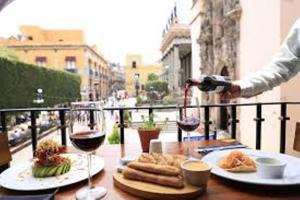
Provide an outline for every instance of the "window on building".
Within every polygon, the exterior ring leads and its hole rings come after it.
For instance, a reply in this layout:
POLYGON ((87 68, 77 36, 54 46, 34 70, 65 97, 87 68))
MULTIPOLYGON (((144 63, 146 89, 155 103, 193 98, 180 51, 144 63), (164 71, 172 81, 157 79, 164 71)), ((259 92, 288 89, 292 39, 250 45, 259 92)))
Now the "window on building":
POLYGON ((139 73, 135 73, 134 77, 136 81, 137 80, 140 78, 140 74, 139 73))
POLYGON ((35 59, 36 65, 40 66, 45 67, 46 67, 47 63, 47 58, 45 57, 39 56, 41 57, 36 57, 36 61, 35 59))
POLYGON ((132 68, 136 68, 136 61, 133 61, 132 64, 132 68))
POLYGON ((33 40, 33 37, 32 36, 28 36, 28 40, 33 40))
POLYGON ((68 70, 72 69, 71 70, 77 69, 76 68, 76 57, 72 56, 69 56, 65 57, 65 68, 68 70))

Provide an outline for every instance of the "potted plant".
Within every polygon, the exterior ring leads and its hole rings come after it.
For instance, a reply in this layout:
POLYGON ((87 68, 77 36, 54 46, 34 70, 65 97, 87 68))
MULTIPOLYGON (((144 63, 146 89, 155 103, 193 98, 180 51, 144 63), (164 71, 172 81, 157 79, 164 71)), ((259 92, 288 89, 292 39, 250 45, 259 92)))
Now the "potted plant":
POLYGON ((143 152, 148 152, 149 150, 149 145, 151 140, 153 139, 157 139, 159 136, 161 129, 162 128, 158 127, 154 121, 154 117, 153 114, 150 114, 148 119, 144 119, 146 118, 143 116, 142 117, 143 121, 143 125, 140 127, 138 129, 139 136, 143 152))
POLYGON ((108 138, 109 144, 119 144, 120 142, 120 132, 117 124, 115 124, 112 129, 112 133, 110 134, 108 138))

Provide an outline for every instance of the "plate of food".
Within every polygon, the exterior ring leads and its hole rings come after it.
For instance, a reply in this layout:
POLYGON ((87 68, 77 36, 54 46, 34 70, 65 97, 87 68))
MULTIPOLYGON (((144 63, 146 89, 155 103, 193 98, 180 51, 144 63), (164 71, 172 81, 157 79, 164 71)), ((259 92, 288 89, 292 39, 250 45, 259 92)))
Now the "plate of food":
POLYGON ((129 162, 122 170, 117 170, 123 172, 117 172, 113 174, 114 185, 123 190, 131 194, 142 198, 153 199, 166 199, 164 200, 173 199, 192 199, 198 196, 206 191, 206 186, 203 185, 199 186, 188 184, 183 175, 181 168, 181 164, 183 164, 185 160, 185 156, 180 155, 176 155, 153 153, 143 153, 135 159, 129 162))
POLYGON ((202 158, 202 161, 210 163, 212 167, 211 173, 218 176, 235 181, 247 183, 252 184, 277 186, 300 185, 300 159, 289 155, 277 153, 267 152, 258 150, 244 149, 239 150, 232 150, 216 151, 208 154, 202 158))
MULTIPOLYGON (((65 153, 64 154, 65 148, 52 140, 44 140, 39 143, 35 154, 36 156, 33 160, 12 166, 0 174, 0 185, 5 188, 14 190, 27 191, 43 190, 56 188, 68 185, 87 179, 87 174, 86 170, 87 166, 87 160, 85 154, 65 153)), ((94 175, 101 171, 104 167, 104 162, 102 158, 92 155, 91 174, 94 175)))

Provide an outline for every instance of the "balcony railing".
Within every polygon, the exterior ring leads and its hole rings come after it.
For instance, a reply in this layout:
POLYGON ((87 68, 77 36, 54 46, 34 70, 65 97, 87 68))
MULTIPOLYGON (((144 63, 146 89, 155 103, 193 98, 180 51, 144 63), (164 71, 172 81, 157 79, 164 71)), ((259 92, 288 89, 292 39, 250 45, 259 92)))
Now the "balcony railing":
MULTIPOLYGON (((262 107, 265 106, 275 105, 280 106, 280 110, 281 110, 279 118, 280 128, 280 152, 285 154, 286 142, 286 121, 290 119, 287 115, 287 109, 288 105, 300 105, 300 102, 267 102, 265 103, 255 103, 233 104, 226 104, 204 105, 199 106, 204 112, 204 121, 201 122, 204 124, 204 132, 205 140, 209 140, 210 127, 212 123, 210 119, 210 113, 212 108, 226 107, 230 108, 231 116, 230 123, 231 121, 231 138, 235 139, 236 137, 237 124, 239 121, 237 118, 237 107, 254 107, 256 110, 256 116, 254 116, 254 120, 256 124, 256 149, 261 149, 261 142, 262 122, 266 121, 262 116, 262 107)), ((66 145, 66 129, 68 126, 66 118, 66 113, 69 112, 70 108, 26 108, 22 109, 1 109, 0 111, 1 129, 3 133, 7 133, 7 122, 6 118, 7 114, 14 114, 18 112, 30 112, 31 126, 30 124, 31 134, 31 140, 33 153, 36 148, 37 144, 37 132, 36 113, 42 111, 59 111, 59 116, 60 126, 58 127, 61 131, 61 140, 63 145, 66 145)), ((120 141, 122 145, 125 141, 125 136, 124 132, 125 127, 124 114, 125 111, 136 110, 148 110, 149 115, 155 111, 164 110, 175 110, 179 112, 182 117, 183 107, 181 106, 150 106, 146 107, 131 107, 109 108, 104 108, 104 111, 118 111, 119 113, 120 119, 119 123, 120 127, 120 141)), ((182 131, 178 127, 177 132, 177 139, 180 143, 182 140, 182 131)), ((92 117, 90 119, 90 124, 94 124, 94 118, 92 117)), ((91 111, 91 117, 94 111, 98 109, 89 110, 91 111)), ((186 108, 196 108, 196 106, 189 106, 186 108)))

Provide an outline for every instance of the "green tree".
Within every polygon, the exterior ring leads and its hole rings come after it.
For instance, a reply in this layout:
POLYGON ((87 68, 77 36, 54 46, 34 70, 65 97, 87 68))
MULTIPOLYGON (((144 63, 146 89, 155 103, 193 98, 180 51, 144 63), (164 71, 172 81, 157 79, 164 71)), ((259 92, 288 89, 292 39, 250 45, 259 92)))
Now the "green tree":
POLYGON ((157 75, 154 73, 150 73, 147 78, 147 81, 157 81, 159 79, 158 75, 157 75))
POLYGON ((14 51, 16 50, 10 49, 4 46, 0 46, 0 57, 3 58, 7 59, 8 60, 15 61, 19 61, 19 59, 16 52, 14 51))
POLYGON ((145 91, 149 92, 154 91, 158 91, 156 92, 164 93, 162 92, 167 93, 168 91, 168 83, 164 81, 160 81, 156 80, 158 81, 150 81, 146 82, 145 87, 145 91))

